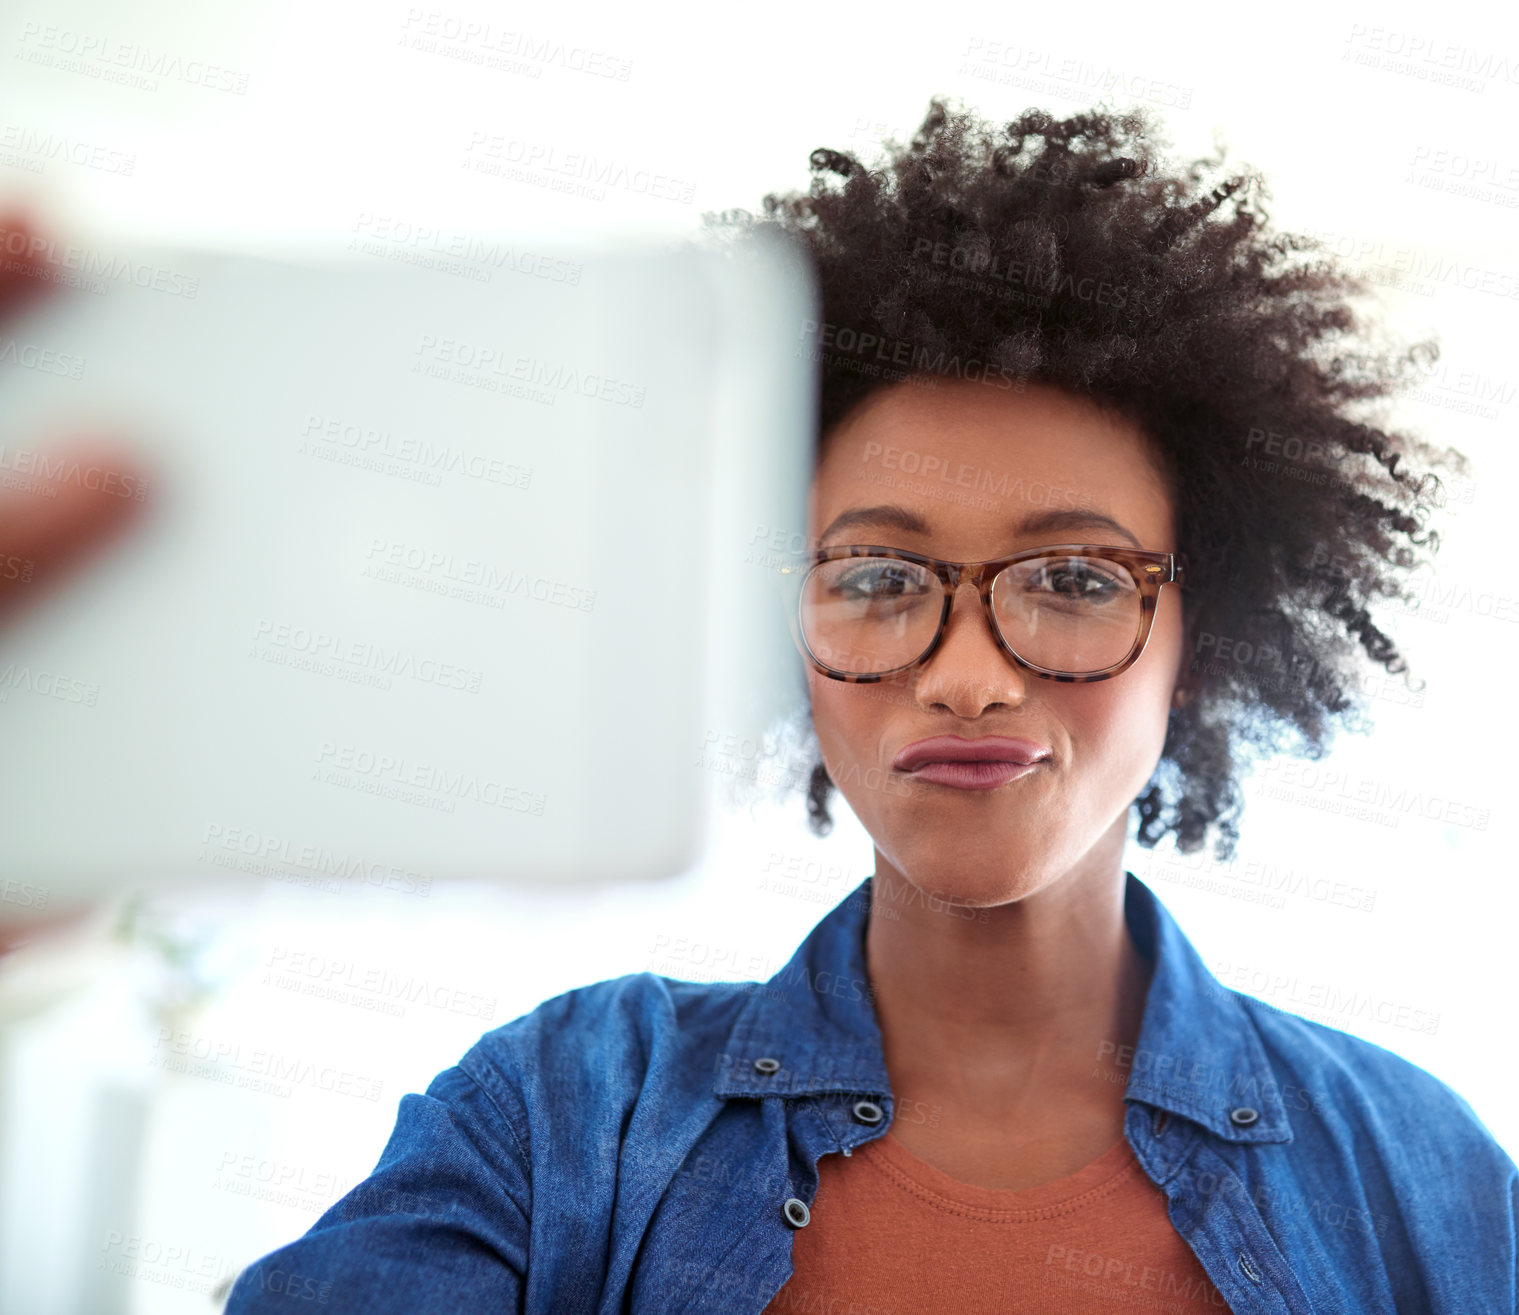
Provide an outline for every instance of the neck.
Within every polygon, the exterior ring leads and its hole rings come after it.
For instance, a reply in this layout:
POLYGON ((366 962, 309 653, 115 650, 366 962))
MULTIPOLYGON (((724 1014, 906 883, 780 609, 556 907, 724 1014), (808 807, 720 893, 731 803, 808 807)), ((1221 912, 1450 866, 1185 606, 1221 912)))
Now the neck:
POLYGON ((1121 846, 1099 855, 1019 899, 985 908, 931 901, 878 853, 866 938, 867 961, 893 1094, 950 1105, 965 1119, 1004 1119, 1070 1105, 1121 1107, 1123 1087, 1111 1058, 1137 1042, 1151 967, 1128 933, 1123 911, 1125 882, 1121 846))

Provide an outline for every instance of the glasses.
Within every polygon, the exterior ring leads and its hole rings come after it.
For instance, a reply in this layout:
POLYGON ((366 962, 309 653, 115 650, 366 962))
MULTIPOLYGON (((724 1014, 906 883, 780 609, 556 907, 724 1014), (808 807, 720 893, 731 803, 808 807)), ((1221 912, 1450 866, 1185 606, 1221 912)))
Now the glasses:
POLYGON ((1039 547, 980 563, 948 562, 905 550, 878 546, 836 546, 816 550, 809 561, 782 568, 796 594, 790 622, 797 647, 822 675, 838 680, 866 684, 904 673, 926 662, 939 647, 958 587, 967 580, 977 588, 989 624, 1000 647, 1018 666, 1044 679, 1088 683, 1119 675, 1140 657, 1151 629, 1162 584, 1184 584, 1186 554, 1086 544, 1039 547))

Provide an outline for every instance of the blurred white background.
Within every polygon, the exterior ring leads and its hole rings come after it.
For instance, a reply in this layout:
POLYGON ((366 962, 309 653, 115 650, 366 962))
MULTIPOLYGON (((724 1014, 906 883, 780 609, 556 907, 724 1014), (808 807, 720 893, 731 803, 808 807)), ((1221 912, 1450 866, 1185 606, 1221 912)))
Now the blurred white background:
MULTIPOLYGON (((1374 697, 1375 736, 1345 737, 1327 762, 1274 767, 1252 783, 1237 864, 1130 849, 1129 868, 1151 884, 1225 982, 1404 1054, 1461 1091, 1511 1154, 1519 1155, 1519 1108, 1511 1098, 1515 927, 1514 672, 1519 595, 1508 503, 1514 492, 1519 280, 1519 26, 1473 4, 1420 8, 1338 0, 1287 10, 1165 12, 1106 2, 1076 11, 975 3, 935 8, 471 5, 458 0, 208 6, 173 0, 126 6, 50 0, 0 12, 0 197, 30 196, 71 225, 214 242, 315 233, 379 237, 397 259, 465 234, 626 227, 671 234, 696 228, 704 211, 757 207, 765 191, 806 187, 808 152, 910 137, 934 93, 961 98, 995 121, 1032 106, 1072 113, 1103 96, 1157 109, 1179 155, 1207 155, 1221 136, 1231 163, 1265 171, 1279 227, 1326 234, 1338 253, 1375 276, 1389 333, 1405 343, 1436 333, 1444 355, 1427 384, 1402 402, 1403 424, 1472 455, 1473 481, 1457 491, 1423 615, 1396 618, 1392 631, 1427 684, 1420 706, 1374 697), (1375 820, 1347 816, 1347 805, 1371 799, 1375 820)), ((800 795, 725 811, 703 863, 666 884, 552 898, 478 887, 328 892, 271 882, 238 898, 161 901, 143 910, 131 941, 110 939, 112 912, 46 951, 0 960, 0 1311, 185 1312, 212 1309, 204 1287, 299 1233, 375 1164, 403 1093, 421 1090, 485 1031, 572 987, 629 972, 763 979, 780 968, 812 925, 871 871, 871 844, 835 794, 836 832, 815 840, 800 795), (339 1069, 342 1091, 313 1076, 274 1096, 236 1085, 272 1052, 309 1074, 339 1069), (161 1029, 222 1053, 221 1080, 166 1067, 161 1029)), ((713 789, 760 764, 740 745, 714 758, 713 789)))

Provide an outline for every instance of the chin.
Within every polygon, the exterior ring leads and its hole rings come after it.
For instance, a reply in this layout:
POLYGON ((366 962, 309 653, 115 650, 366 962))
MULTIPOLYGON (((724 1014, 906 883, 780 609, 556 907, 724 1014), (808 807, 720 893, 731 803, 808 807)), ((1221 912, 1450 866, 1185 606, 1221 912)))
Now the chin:
POLYGON ((931 897, 980 908, 990 907, 1021 899, 1042 886, 1048 863, 1047 855, 1026 853, 1013 842, 1001 845, 989 839, 970 847, 927 837, 922 842, 899 848, 892 864, 915 886, 931 897))

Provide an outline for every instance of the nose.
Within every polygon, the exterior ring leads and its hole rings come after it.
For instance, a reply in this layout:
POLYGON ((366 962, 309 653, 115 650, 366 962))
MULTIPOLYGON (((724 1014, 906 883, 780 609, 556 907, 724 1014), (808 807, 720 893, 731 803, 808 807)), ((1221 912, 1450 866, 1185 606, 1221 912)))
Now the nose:
POLYGON ((1030 675, 1015 664, 999 643, 973 583, 964 580, 956 590, 939 644, 927 662, 916 673, 915 695, 921 707, 944 706, 964 717, 975 717, 989 707, 1016 707, 1024 700, 1030 675))

